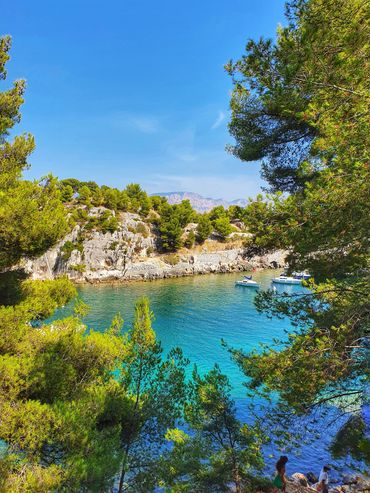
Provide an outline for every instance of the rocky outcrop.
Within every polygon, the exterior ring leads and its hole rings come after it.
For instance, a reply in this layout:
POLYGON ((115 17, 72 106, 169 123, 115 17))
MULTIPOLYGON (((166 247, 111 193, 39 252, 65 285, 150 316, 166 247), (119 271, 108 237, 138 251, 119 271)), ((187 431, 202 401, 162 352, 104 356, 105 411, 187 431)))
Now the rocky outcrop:
MULTIPOLYGON (((370 493, 370 479, 368 476, 358 475, 356 476, 352 476, 350 480, 345 476, 340 480, 329 484, 329 493, 370 493)), ((308 480, 309 474, 307 474, 307 477, 301 473, 294 473, 291 478, 287 483, 287 493, 317 493, 317 490, 313 484, 308 480)))
MULTIPOLYGON (((33 279, 51 279, 65 274, 75 282, 101 282, 135 280, 150 280, 199 274, 242 271, 257 268, 281 267, 284 263, 284 251, 263 256, 247 257, 241 241, 223 244, 211 240, 203 246, 173 254, 160 254, 157 249, 158 239, 152 226, 146 223, 136 214, 126 213, 121 216, 118 230, 111 233, 94 230, 87 232, 77 225, 69 235, 38 259, 26 261, 25 268, 33 279)), ((99 214, 99 210, 91 209, 90 215, 99 214)))

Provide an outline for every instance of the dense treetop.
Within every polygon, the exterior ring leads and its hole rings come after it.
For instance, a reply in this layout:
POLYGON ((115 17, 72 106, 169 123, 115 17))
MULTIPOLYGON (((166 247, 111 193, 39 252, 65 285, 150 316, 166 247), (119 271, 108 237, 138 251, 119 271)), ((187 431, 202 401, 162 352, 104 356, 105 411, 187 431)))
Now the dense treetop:
MULTIPOLYGON (((314 276, 309 285, 312 293, 299 297, 275 297, 270 293, 260 294, 256 306, 275 316, 288 315, 297 328, 284 343, 284 348, 265 348, 262 354, 248 354, 238 351, 232 353, 249 378, 251 388, 262 392, 279 391, 282 405, 301 414, 332 400, 346 412, 350 401, 352 410, 356 408, 361 421, 361 411, 367 403, 369 315, 368 284, 370 212, 370 180, 368 164, 370 144, 369 93, 370 26, 367 0, 298 0, 287 3, 287 26, 278 30, 276 42, 262 39, 248 42, 245 55, 238 61, 229 63, 227 68, 234 80, 234 90, 231 102, 232 115, 230 129, 236 143, 229 150, 245 161, 263 159, 262 172, 273 193, 251 202, 246 210, 248 225, 254 236, 253 244, 263 250, 279 247, 289 249, 288 263, 291 270, 308 270, 314 276)), ((368 447, 363 440, 359 446, 368 447)))
POLYGON ((191 248, 195 242, 202 243, 214 232, 220 241, 226 241, 231 232, 235 230, 231 222, 236 221, 242 224, 243 228, 247 228, 245 209, 238 206, 231 206, 228 210, 219 205, 207 213, 200 214, 193 209, 189 200, 184 200, 178 204, 169 204, 166 198, 154 195, 150 196, 137 184, 130 184, 123 190, 106 186, 100 186, 92 181, 85 182, 72 178, 59 181, 57 185, 62 200, 70 214, 70 225, 77 223, 84 225, 85 229, 99 229, 103 231, 115 231, 119 226, 118 216, 122 212, 132 212, 140 215, 142 220, 153 225, 160 238, 160 248, 167 252, 174 252, 183 246, 191 248), (109 209, 115 216, 107 212, 99 218, 92 218, 88 216, 88 210, 92 207, 101 207, 109 209), (184 229, 190 222, 197 225, 195 233, 191 230, 184 239, 184 229))

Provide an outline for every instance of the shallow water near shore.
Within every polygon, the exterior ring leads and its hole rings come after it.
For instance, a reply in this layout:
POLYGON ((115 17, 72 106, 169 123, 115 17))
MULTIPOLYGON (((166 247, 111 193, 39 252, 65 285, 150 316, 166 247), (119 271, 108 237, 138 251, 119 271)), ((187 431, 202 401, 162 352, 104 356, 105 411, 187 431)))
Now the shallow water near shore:
MULTIPOLYGON (((259 343, 271 343, 274 338, 284 338, 284 333, 291 328, 289 320, 270 319, 264 314, 258 313, 253 303, 256 292, 253 288, 235 286, 235 281, 243 278, 241 273, 235 274, 220 274, 161 280, 150 282, 118 284, 84 285, 78 288, 81 299, 90 306, 90 311, 83 321, 90 327, 102 331, 106 330, 115 314, 120 312, 125 321, 125 327, 129 328, 133 318, 135 300, 142 296, 148 296, 155 316, 153 324, 158 338, 161 342, 165 352, 175 346, 181 347, 185 356, 203 372, 210 370, 216 362, 231 381, 232 395, 236 402, 239 416, 247 421, 248 414, 246 392, 244 385, 245 377, 232 360, 228 352, 221 344, 221 340, 225 340, 230 347, 241 348, 246 351, 259 347, 259 343)), ((323 463, 333 462, 326 448, 331 436, 325 432, 318 443, 303 446, 300 453, 288 453, 290 460, 287 469, 288 473, 313 471, 317 475, 323 463)), ((253 273, 253 279, 260 283, 262 290, 271 287, 271 279, 282 271, 267 270, 253 273)), ((265 454, 268 472, 273 472, 273 461, 282 453, 266 446, 265 454)), ((290 286, 276 285, 278 292, 298 293, 304 289, 300 286, 290 286)), ((55 318, 59 318, 70 313, 71 307, 67 306, 55 313, 55 318)), ((342 472, 350 470, 349 466, 343 468, 342 472)), ((333 472, 332 476, 339 476, 333 472)))

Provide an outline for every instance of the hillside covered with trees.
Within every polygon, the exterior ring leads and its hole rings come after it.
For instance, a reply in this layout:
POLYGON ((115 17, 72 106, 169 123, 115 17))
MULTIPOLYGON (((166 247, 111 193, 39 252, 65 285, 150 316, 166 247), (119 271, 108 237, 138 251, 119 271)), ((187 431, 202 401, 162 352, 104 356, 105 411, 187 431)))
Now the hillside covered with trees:
MULTIPOLYGON (((92 207, 104 207, 117 215, 121 212, 130 212, 138 214, 147 223, 153 225, 157 228, 160 238, 160 248, 166 252, 174 252, 183 246, 190 247, 196 242, 201 244, 213 233, 219 236, 220 241, 225 241, 231 232, 248 227, 246 209, 239 206, 232 206, 226 209, 222 206, 215 207, 208 213, 198 214, 192 207, 189 200, 184 200, 178 204, 170 205, 165 197, 159 196, 150 196, 137 184, 130 184, 123 190, 106 186, 100 186, 93 182, 81 182, 72 178, 62 180, 58 183, 61 199, 70 213, 70 223, 72 227, 77 222, 85 222, 87 229, 93 229, 95 226, 92 222, 88 223, 88 210, 92 207), (184 229, 189 223, 193 223, 197 226, 191 234, 184 238, 184 229), (238 228, 233 227, 233 223, 238 224, 238 228)), ((107 211, 97 226, 108 231, 114 231, 118 226, 118 221, 107 211)))
POLYGON ((231 102, 232 116, 229 130, 236 140, 229 150, 246 162, 262 159, 262 173, 270 187, 270 194, 259 197, 248 206, 251 232, 254 236, 254 243, 264 250, 279 247, 289 249, 288 263, 290 270, 308 270, 314 278, 308 283, 311 293, 300 296, 273 296, 272 292, 261 293, 256 300, 257 308, 277 317, 288 316, 296 328, 284 341, 277 341, 276 347, 264 348, 263 353, 246 354, 243 350, 231 349, 234 358, 244 372, 251 390, 265 396, 277 392, 280 397, 279 405, 272 410, 275 427, 285 429, 290 418, 325 415, 330 403, 338 409, 338 416, 346 416, 346 424, 333 443, 333 450, 339 457, 351 453, 370 460, 369 421, 369 286, 370 177, 369 172, 370 128, 369 121, 369 3, 363 0, 309 0, 288 2, 286 8, 287 26, 278 30, 276 44, 269 39, 249 40, 243 58, 226 65, 234 86, 231 102), (351 435, 351 444, 342 439, 351 435))
MULTIPOLYGON (((22 178, 35 143, 30 134, 9 137, 19 120, 26 82, 18 81, 0 93, 0 266, 3 274, 13 270, 23 258, 37 258, 63 239, 77 224, 85 234, 98 230, 116 232, 119 214, 137 214, 145 226, 157 228, 162 252, 173 252, 196 241, 202 243, 213 231, 226 241, 236 220, 254 236, 248 248, 262 252, 277 248, 288 249, 290 270, 310 270, 309 291, 296 297, 263 292, 256 298, 257 309, 278 317, 290 317, 294 327, 284 340, 253 353, 229 346, 230 353, 245 375, 249 393, 263 397, 269 405, 261 420, 251 412, 247 423, 238 418, 228 379, 217 366, 205 374, 187 371, 189 364, 178 347, 165 354, 152 327, 153 314, 146 298, 137 300, 133 324, 126 330, 121 314, 113 315, 108 331, 94 331, 82 321, 89 308, 77 298, 75 286, 64 277, 51 281, 19 280, 16 286, 2 280, 11 296, 0 308, 0 491, 5 493, 86 492, 109 492, 115 484, 119 492, 152 492, 159 488, 169 492, 207 493, 271 491, 271 481, 261 478, 264 461, 262 446, 268 439, 295 445, 288 431, 288 421, 325 415, 328 404, 346 418, 344 427, 332 441, 333 457, 350 456, 370 463, 369 417, 369 203, 369 21, 367 0, 298 0, 287 3, 287 26, 279 28, 276 40, 249 41, 243 58, 226 66, 234 85, 230 131, 236 141, 229 150, 244 161, 263 160, 262 171, 272 190, 243 209, 216 208, 207 214, 197 215, 187 202, 171 206, 162 197, 150 197, 137 185, 128 185, 125 191, 71 179, 59 181, 51 176, 33 182, 22 178), (74 312, 70 317, 46 322, 56 309, 74 299, 74 312), (189 223, 197 224, 193 237, 184 231, 189 223), (102 208, 97 217, 88 213, 93 208, 102 208)), ((5 81, 11 41, 8 36, 0 38, 0 80, 5 81)), ((64 247, 66 257, 79 247, 78 241, 64 247)))

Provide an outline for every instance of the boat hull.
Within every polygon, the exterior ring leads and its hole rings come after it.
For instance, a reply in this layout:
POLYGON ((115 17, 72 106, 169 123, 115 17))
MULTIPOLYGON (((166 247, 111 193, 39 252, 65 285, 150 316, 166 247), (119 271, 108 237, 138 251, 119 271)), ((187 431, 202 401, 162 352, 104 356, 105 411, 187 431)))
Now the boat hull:
POLYGON ((235 284, 235 285, 240 286, 252 288, 259 288, 259 284, 257 283, 252 282, 248 283, 241 281, 237 281, 235 284))
POLYGON ((302 280, 300 279, 292 279, 294 278, 287 279, 276 278, 272 279, 272 282, 276 284, 293 285, 298 285, 302 284, 302 280))

